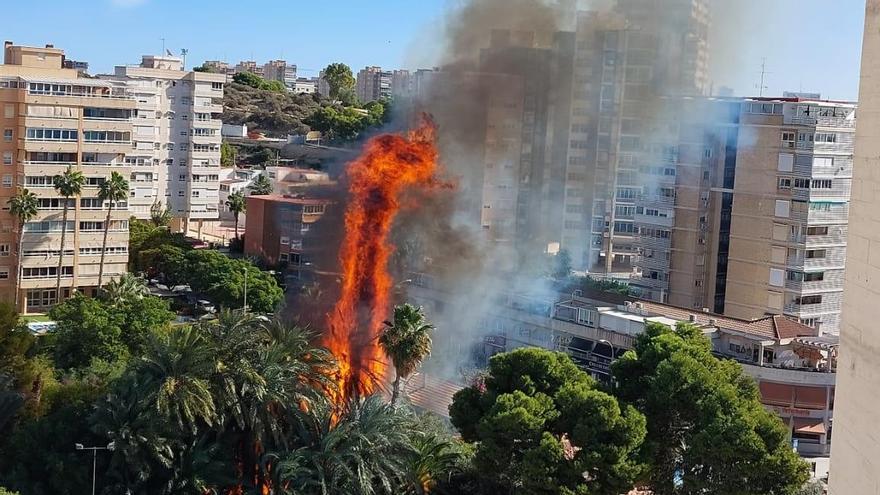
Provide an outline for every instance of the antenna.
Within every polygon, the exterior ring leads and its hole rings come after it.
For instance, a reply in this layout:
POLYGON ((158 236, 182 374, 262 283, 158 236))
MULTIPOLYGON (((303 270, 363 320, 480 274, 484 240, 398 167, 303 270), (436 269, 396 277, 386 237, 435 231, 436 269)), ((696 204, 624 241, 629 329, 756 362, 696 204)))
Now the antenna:
POLYGON ((183 70, 186 70, 186 57, 188 53, 188 49, 184 48, 183 47, 180 51, 181 53, 183 66, 183 70))
POLYGON ((160 53, 164 55, 166 52, 165 41, 167 40, 163 37, 159 39, 162 41, 162 50, 160 53))
POLYGON ((768 71, 767 72, 766 63, 766 57, 762 58, 760 77, 760 82, 757 88, 759 91, 759 97, 763 97, 763 91, 769 87, 765 85, 765 80, 767 75, 773 73, 768 71))

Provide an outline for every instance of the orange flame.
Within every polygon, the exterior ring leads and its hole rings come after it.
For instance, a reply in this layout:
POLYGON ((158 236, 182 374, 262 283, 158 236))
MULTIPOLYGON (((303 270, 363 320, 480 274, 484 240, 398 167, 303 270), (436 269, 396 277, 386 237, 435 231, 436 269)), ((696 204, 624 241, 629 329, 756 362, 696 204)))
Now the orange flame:
POLYGON ((421 126, 407 135, 387 134, 371 138, 359 158, 347 165, 350 199, 345 216, 345 235, 340 249, 341 283, 340 296, 333 310, 328 316, 328 332, 324 342, 338 361, 337 381, 339 388, 338 403, 353 395, 370 395, 385 377, 388 365, 376 339, 390 310, 390 294, 394 284, 386 266, 394 248, 388 241, 394 219, 401 208, 400 197, 407 188, 436 185, 437 153, 434 143, 435 125, 426 115, 421 126))

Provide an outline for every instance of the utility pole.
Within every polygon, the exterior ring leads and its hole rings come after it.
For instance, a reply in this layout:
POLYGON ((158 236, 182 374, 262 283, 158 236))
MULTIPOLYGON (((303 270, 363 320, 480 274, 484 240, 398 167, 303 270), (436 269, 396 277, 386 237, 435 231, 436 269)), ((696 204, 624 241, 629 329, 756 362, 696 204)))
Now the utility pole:
POLYGON ((244 313, 247 313, 247 290, 248 272, 247 267, 245 267, 244 276, 244 284, 243 309, 244 313))

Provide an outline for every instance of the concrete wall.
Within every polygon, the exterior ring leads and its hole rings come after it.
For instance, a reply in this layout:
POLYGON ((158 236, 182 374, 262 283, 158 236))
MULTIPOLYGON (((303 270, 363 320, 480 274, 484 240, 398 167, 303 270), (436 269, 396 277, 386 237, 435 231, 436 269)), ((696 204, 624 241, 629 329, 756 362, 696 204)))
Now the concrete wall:
POLYGON ((880 401, 877 392, 880 388, 880 332, 873 309, 880 303, 880 210, 880 100, 880 0, 867 0, 866 20, 862 60, 859 118, 856 135, 855 161, 849 225, 849 238, 841 335, 841 361, 838 367, 838 381, 830 477, 830 494, 835 495, 864 495, 880 493, 880 429, 876 422, 880 401))

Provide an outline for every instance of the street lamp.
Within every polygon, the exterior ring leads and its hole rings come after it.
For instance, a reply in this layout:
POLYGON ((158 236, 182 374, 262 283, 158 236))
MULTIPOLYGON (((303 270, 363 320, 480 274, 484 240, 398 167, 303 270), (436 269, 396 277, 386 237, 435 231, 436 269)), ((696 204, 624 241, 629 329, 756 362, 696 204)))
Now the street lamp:
POLYGON ((96 456, 98 450, 106 450, 113 451, 115 448, 115 442, 110 442, 107 446, 103 447, 99 446, 87 447, 80 443, 76 443, 75 446, 76 450, 91 450, 93 453, 93 476, 92 491, 92 495, 95 495, 96 491, 96 456))

